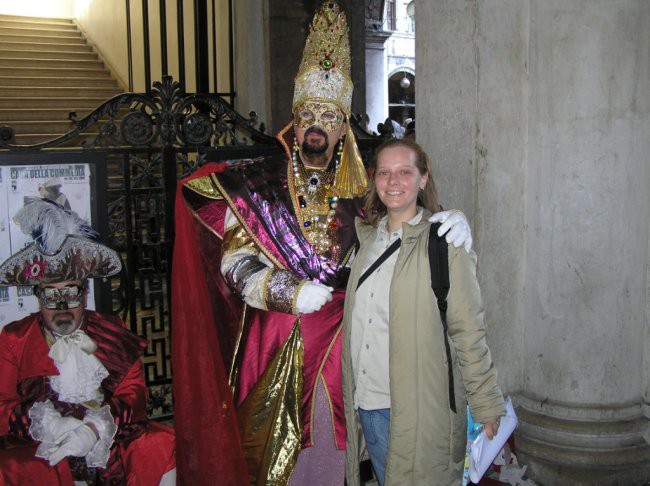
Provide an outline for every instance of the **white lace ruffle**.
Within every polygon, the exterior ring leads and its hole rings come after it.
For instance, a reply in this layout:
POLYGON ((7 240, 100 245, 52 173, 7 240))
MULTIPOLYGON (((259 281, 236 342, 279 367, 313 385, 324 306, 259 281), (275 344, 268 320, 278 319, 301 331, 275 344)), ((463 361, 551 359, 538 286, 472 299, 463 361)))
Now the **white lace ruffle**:
POLYGON ((59 394, 59 400, 70 403, 81 403, 89 401, 103 402, 104 396, 101 387, 102 380, 108 376, 107 370, 94 355, 88 354, 76 346, 71 346, 69 351, 63 362, 54 361, 61 375, 50 377, 50 383, 53 390, 59 394))
POLYGON ((58 437, 75 428, 82 424, 82 421, 71 417, 61 417, 60 413, 55 409, 51 401, 49 400, 43 402, 35 402, 30 409, 28 413, 30 420, 30 425, 29 432, 34 440, 41 441, 34 456, 47 459, 48 457, 48 450, 56 446, 56 442, 58 437))
POLYGON ((51 440, 49 429, 46 425, 50 423, 53 418, 60 417, 60 413, 56 410, 50 400, 43 402, 35 402, 30 409, 28 413, 31 423, 30 422, 29 432, 32 438, 38 441, 51 440))
POLYGON ((117 431, 117 426, 107 404, 99 409, 95 410, 91 409, 86 412, 83 422, 93 424, 99 434, 99 440, 91 450, 85 457, 86 463, 88 467, 94 467, 105 468, 110 454, 110 448, 112 447, 114 437, 117 431))

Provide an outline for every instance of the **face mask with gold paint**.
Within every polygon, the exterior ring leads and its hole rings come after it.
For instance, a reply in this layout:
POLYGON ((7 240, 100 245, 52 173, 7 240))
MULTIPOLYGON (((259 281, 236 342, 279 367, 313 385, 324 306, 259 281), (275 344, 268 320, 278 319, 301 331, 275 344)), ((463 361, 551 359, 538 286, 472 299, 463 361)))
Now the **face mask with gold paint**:
POLYGON ((343 112, 333 103, 328 102, 312 101, 308 100, 296 106, 294 113, 294 122, 298 127, 306 129, 313 126, 317 126, 329 133, 333 133, 340 129, 343 122, 343 112))

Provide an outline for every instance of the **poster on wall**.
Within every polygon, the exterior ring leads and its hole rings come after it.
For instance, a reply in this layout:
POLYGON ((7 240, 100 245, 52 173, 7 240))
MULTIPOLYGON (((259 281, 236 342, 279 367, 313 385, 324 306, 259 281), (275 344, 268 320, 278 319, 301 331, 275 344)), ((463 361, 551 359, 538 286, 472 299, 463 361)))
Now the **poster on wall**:
MULTIPOLYGON (((7 177, 7 168, 0 166, 0 208, 3 208, 0 211, 0 261, 4 261, 5 258, 9 256, 10 243, 9 224, 9 214, 7 210, 7 194, 5 189, 7 177)), ((13 289, 9 287, 0 287, 0 328, 9 321, 9 309, 12 309, 11 292, 13 289)))
MULTIPOLYGON (((0 216, 0 262, 33 242, 30 235, 24 234, 11 218, 32 198, 45 198, 56 202, 67 209, 75 212, 82 218, 92 223, 91 192, 91 172, 89 163, 58 164, 8 165, 0 167, 2 178, 0 185, 0 199, 5 209, 0 216)), ((8 323, 21 318, 38 310, 38 304, 34 296, 31 285, 17 287, 0 287, 0 328, 8 323)), ((92 281, 88 298, 88 307, 94 308, 92 281)))

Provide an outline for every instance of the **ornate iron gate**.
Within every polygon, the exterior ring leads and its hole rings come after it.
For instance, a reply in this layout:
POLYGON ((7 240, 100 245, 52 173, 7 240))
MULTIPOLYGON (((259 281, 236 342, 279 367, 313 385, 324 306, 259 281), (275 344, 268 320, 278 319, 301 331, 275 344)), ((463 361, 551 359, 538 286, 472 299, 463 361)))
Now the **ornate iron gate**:
MULTIPOLYGON (((3 153, 30 158, 35 154, 54 153, 58 161, 65 162, 67 156, 79 161, 79 154, 93 154, 93 158, 103 160, 96 168, 95 224, 100 232, 108 238, 110 245, 122 254, 126 270, 111 282, 99 283, 96 293, 98 310, 122 315, 130 329, 150 341, 143 360, 151 398, 149 405, 150 416, 157 419, 169 419, 173 414, 171 390, 170 338, 170 280, 174 233, 174 204, 177 181, 190 174, 209 160, 246 158, 281 152, 280 145, 259 126, 254 111, 247 118, 236 112, 231 105, 217 95, 184 93, 181 86, 170 77, 165 77, 159 82, 155 82, 149 94, 125 93, 108 100, 83 119, 74 120, 75 128, 59 138, 31 146, 12 145, 12 128, 0 127, 0 162, 3 153)), ((368 159, 381 139, 361 130, 356 117, 353 123, 362 155, 368 159)))

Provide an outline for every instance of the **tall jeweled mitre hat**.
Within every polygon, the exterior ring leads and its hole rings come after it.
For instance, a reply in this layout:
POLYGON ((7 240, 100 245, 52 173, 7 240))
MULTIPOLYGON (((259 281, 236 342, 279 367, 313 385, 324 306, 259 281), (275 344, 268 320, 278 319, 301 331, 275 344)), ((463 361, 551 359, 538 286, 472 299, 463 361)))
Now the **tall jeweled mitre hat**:
POLYGON ((353 84, 350 77, 350 50, 346 15, 335 2, 326 1, 315 15, 312 21, 303 53, 303 58, 295 82, 293 108, 308 99, 335 103, 346 115, 350 115, 353 88, 353 84))
POLYGON ((31 198, 16 214, 13 219, 23 232, 32 236, 35 241, 0 264, 0 285, 6 286, 19 285, 29 285, 41 283, 54 283, 96 277, 106 277, 118 274, 122 267, 119 255, 113 250, 98 241, 99 235, 89 224, 75 213, 67 210, 55 202, 39 198, 31 198))
POLYGON ((343 111, 348 119, 345 144, 334 183, 334 187, 339 197, 348 198, 362 195, 367 191, 368 183, 367 175, 349 120, 353 89, 353 84, 350 77, 350 49, 346 16, 336 2, 325 1, 313 18, 303 53, 303 58, 295 82, 292 112, 305 101, 312 100, 334 103, 343 111))

